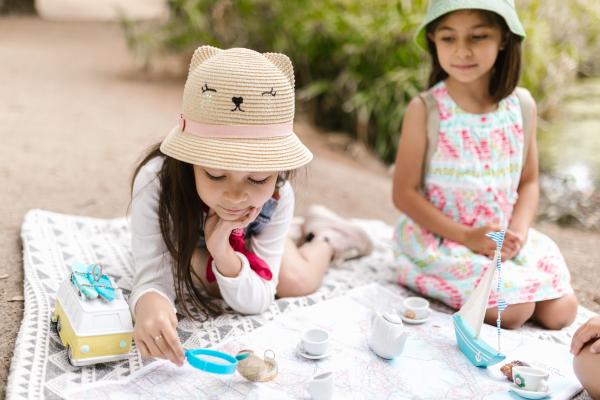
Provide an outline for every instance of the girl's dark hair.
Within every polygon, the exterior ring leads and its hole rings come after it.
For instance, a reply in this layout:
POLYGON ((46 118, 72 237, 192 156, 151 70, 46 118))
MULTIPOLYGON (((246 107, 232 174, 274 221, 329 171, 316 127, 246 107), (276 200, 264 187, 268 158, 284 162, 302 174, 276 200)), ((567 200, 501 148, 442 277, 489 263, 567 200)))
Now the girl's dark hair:
MULTIPOLYGON (((152 146, 146 155, 136 167, 131 180, 131 187, 132 197, 135 179, 142 167, 155 157, 165 158, 163 164, 157 175, 160 185, 160 190, 158 203, 158 217, 162 237, 173 260, 173 274, 176 296, 187 317, 205 322, 209 316, 214 316, 223 312, 222 306, 211 297, 197 287, 192 280, 192 275, 196 274, 191 265, 192 255, 198 244, 204 223, 203 217, 206 206, 197 194, 194 173, 192 164, 186 163, 165 155, 159 150, 160 143, 152 146), (199 313, 192 313, 188 307, 186 298, 191 304, 199 313)), ((287 171, 279 174, 276 190, 292 175, 292 171, 287 171)), ((203 283, 198 276, 197 282, 203 283)))
MULTIPOLYGON (((493 68, 488 90, 493 101, 498 102, 512 93, 516 87, 519 79, 521 66, 521 47, 522 37, 511 32, 505 21, 500 15, 490 11, 484 10, 475 10, 481 13, 486 20, 493 25, 501 28, 504 48, 499 52, 493 68)), ((426 38, 428 50, 431 56, 432 66, 428 82, 429 88, 448 77, 448 74, 444 71, 439 62, 435 45, 429 37, 448 14, 445 14, 431 22, 426 27, 426 38)))

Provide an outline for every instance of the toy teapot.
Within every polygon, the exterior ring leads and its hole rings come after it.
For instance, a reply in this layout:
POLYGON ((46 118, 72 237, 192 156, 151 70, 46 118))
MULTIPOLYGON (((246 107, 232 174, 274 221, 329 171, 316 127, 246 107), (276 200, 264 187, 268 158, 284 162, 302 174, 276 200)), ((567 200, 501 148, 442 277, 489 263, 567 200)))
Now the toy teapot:
POLYGON ((404 330, 401 318, 399 315, 392 313, 381 314, 376 312, 371 321, 371 335, 369 339, 369 345, 374 352, 379 356, 386 359, 391 359, 399 355, 403 350, 408 334, 404 330))

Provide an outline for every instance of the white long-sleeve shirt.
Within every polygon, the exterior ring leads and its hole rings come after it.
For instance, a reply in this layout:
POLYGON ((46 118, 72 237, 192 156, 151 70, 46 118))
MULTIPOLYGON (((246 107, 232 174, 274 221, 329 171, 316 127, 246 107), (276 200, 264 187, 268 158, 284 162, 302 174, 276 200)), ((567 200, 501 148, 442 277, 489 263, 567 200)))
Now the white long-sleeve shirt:
MULTIPOLYGON (((164 159, 156 156, 141 168, 134 182, 131 210, 132 248, 135 270, 134 285, 128 301, 133 314, 138 300, 145 293, 153 291, 168 299, 174 307, 175 293, 172 268, 173 260, 162 237, 158 217, 158 206, 160 183, 157 174, 161 169, 164 159)), ((251 250, 268 264, 272 273, 272 279, 268 281, 261 278, 250 267, 247 259, 243 254, 236 252, 242 263, 242 268, 237 277, 226 277, 220 274, 213 262, 212 267, 222 297, 231 308, 243 314, 256 314, 264 312, 274 299, 285 242, 294 211, 294 194, 290 183, 286 182, 279 190, 280 198, 270 221, 259 234, 252 236, 250 240, 251 250)))

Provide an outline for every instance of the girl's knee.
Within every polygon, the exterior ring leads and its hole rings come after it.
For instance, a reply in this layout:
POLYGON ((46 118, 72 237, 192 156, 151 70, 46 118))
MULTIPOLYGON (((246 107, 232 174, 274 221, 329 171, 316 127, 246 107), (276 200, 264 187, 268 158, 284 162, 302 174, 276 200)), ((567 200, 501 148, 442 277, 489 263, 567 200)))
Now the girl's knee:
POLYGON ((277 287, 277 295, 280 297, 294 297, 307 295, 316 291, 320 285, 320 282, 312 282, 294 271, 282 269, 279 276, 279 281, 277 287))
POLYGON ((523 325, 532 317, 535 307, 535 303, 523 303, 509 306, 502 314, 502 327, 506 329, 518 329, 523 325))
MULTIPOLYGON (((535 307, 535 303, 522 303, 520 304, 514 304, 507 307, 501 314, 501 324, 503 329, 517 329, 519 328, 532 317, 535 307)), ((490 308, 486 313, 486 322, 489 324, 494 325, 497 317, 497 312, 495 308, 490 308)))
POLYGON ((574 321, 575 318, 557 317, 559 318, 552 319, 544 322, 540 321, 540 323, 545 329, 552 330, 560 330, 571 325, 574 321))
POLYGON ((575 321, 576 315, 576 307, 575 310, 558 313, 554 316, 544 321, 539 321, 546 329, 553 330, 559 330, 569 326, 575 321))
POLYGON ((578 303, 574 293, 557 299, 538 303, 536 307, 536 320, 545 328, 551 330, 559 330, 572 324, 576 319, 578 303))
POLYGON ((508 318, 503 317, 502 320, 501 327, 505 329, 512 330, 518 329, 522 326, 527 322, 528 318, 516 316, 512 316, 508 318))
POLYGON ((282 297, 293 297, 297 296, 297 284, 298 280, 295 273, 294 274, 289 271, 284 271, 283 269, 280 271, 278 284, 276 290, 277 296, 282 297))

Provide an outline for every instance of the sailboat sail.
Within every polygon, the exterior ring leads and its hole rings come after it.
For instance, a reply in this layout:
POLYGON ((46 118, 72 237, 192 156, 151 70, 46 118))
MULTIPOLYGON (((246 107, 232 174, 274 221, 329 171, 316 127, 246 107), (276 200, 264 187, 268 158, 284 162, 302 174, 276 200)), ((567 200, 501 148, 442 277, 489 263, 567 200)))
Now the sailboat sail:
MULTIPOLYGON (((496 267, 490 266, 469 298, 457 313, 454 314, 453 319, 456 335, 457 343, 460 349, 473 365, 484 368, 495 364, 506 358, 499 350, 496 350, 479 338, 480 333, 483 323, 495 270, 497 269, 499 273, 498 291, 500 290, 501 250, 504 237, 504 231, 486 234, 497 243, 494 259, 496 267)), ((499 307, 497 324, 498 328, 498 333, 500 336, 501 312, 505 307, 505 304, 502 300, 503 307, 499 307)), ((498 347, 500 344, 500 340, 498 340, 498 347)))
POLYGON ((489 296, 491 289, 495 271, 495 269, 492 264, 487 270, 477 286, 468 299, 456 314, 460 315, 465 323, 470 326, 476 337, 479 337, 480 331, 483 324, 489 296))

